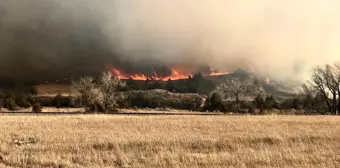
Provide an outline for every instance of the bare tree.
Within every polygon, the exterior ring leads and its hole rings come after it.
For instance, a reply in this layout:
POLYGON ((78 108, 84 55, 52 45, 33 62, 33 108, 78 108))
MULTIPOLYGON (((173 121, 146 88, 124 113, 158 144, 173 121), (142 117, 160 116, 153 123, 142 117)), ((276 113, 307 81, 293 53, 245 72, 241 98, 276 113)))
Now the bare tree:
POLYGON ((334 68, 327 64, 326 65, 323 71, 324 78, 326 82, 326 86, 331 95, 332 107, 332 112, 335 113, 337 112, 337 88, 338 88, 336 80, 334 76, 334 68))
POLYGON ((316 95, 316 92, 314 88, 309 85, 305 84, 302 84, 300 92, 300 94, 304 101, 304 105, 308 110, 312 110, 313 108, 313 100, 316 95))
POLYGON ((228 80, 218 86, 217 87, 214 92, 216 92, 223 95, 233 99, 235 99, 237 111, 238 110, 240 109, 240 99, 242 99, 252 95, 259 90, 256 83, 254 84, 252 81, 248 80, 242 81, 238 78, 234 78, 229 80, 228 80))
POLYGON ((337 114, 339 113, 340 109, 340 62, 335 62, 334 65, 333 70, 335 81, 335 85, 337 93, 337 97, 338 95, 337 100, 338 100, 337 105, 337 114))
POLYGON ((119 87, 125 86, 125 82, 124 84, 119 78, 115 77, 112 76, 111 72, 107 72, 102 74, 100 78, 99 82, 96 83, 92 77, 84 77, 79 80, 80 81, 73 82, 72 86, 74 90, 78 92, 78 96, 79 96, 82 102, 82 104, 86 109, 88 111, 96 111, 109 112, 115 108, 116 104, 115 93, 119 87))
POLYGON ((320 67, 316 67, 318 68, 314 68, 312 74, 310 83, 312 87, 320 93, 323 97, 323 99, 327 105, 329 111, 333 111, 332 110, 331 102, 329 101, 327 88, 326 83, 324 77, 324 73, 322 68, 320 67))
POLYGON ((103 105, 106 113, 107 112, 111 111, 115 108, 116 104, 116 94, 115 94, 118 88, 125 87, 125 82, 122 82, 118 77, 114 77, 111 72, 104 72, 101 77, 100 79, 99 88, 101 90, 103 97, 103 105))
POLYGON ((332 113, 333 114, 337 114, 340 109, 340 78, 340 67, 339 63, 335 62, 333 66, 327 64, 323 67, 317 67, 313 69, 312 78, 310 82, 309 83, 315 90, 323 96, 323 99, 327 105, 328 109, 328 111, 332 113))
POLYGON ((77 96, 80 98, 81 102, 81 103, 86 109, 88 111, 90 110, 90 106, 93 104, 94 100, 94 98, 93 91, 96 87, 93 81, 93 78, 91 77, 84 77, 77 81, 73 81, 72 84, 72 89, 76 91, 77 92, 77 96))

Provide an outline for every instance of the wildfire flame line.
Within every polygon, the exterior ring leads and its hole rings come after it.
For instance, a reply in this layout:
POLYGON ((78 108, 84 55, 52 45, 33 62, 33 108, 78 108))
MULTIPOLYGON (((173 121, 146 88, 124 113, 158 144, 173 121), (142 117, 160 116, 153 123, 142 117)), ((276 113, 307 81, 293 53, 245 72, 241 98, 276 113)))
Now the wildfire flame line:
MULTIPOLYGON (((144 80, 151 79, 156 80, 167 81, 168 79, 175 80, 186 79, 190 76, 192 76, 192 74, 183 74, 174 69, 171 69, 171 75, 167 76, 158 76, 156 72, 154 72, 154 74, 150 76, 147 76, 143 74, 125 74, 121 72, 121 71, 117 69, 113 69, 112 71, 113 75, 118 77, 121 79, 127 79, 131 78, 135 80, 144 80)), ((210 73, 206 74, 203 75, 206 76, 217 76, 230 74, 227 72, 215 72, 211 71, 210 73)))

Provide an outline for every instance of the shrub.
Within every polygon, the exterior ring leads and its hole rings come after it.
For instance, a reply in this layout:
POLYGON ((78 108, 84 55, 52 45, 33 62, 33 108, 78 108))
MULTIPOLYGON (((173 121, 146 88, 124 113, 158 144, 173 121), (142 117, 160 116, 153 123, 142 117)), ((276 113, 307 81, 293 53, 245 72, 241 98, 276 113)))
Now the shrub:
POLYGON ((71 98, 62 96, 59 92, 55 97, 53 101, 53 105, 57 108, 66 107, 71 107, 72 105, 71 98))
POLYGON ((27 100, 31 105, 35 103, 36 102, 36 98, 31 95, 28 95, 27 100))
POLYGON ((61 94, 59 93, 55 96, 54 101, 54 106, 57 108, 61 108, 62 98, 61 94))
POLYGON ((12 111, 17 109, 17 106, 13 98, 6 98, 4 102, 4 107, 7 108, 7 109, 12 111))
POLYGON ((18 106, 25 108, 28 108, 32 106, 30 102, 26 99, 21 102, 17 104, 19 105, 18 106))
POLYGON ((213 112, 211 111, 225 111, 226 109, 221 97, 218 93, 214 92, 212 95, 207 98, 204 104, 203 111, 207 111, 206 110, 213 112))
POLYGON ((265 107, 265 102, 262 95, 258 94, 260 95, 256 95, 258 96, 254 99, 253 103, 256 108, 259 109, 261 114, 263 114, 265 107))
POLYGON ((288 99, 284 101, 280 104, 280 107, 283 109, 290 109, 301 110, 303 108, 303 104, 302 103, 299 99, 300 98, 291 98, 293 99, 288 99))
POLYGON ((301 110, 302 108, 302 104, 300 100, 298 99, 300 98, 295 98, 292 100, 291 107, 292 109, 301 110))
POLYGON ((4 99, 2 98, 0 98, 0 108, 3 108, 4 106, 4 99))
POLYGON ((255 108, 253 107, 255 106, 249 106, 248 109, 248 113, 253 114, 257 113, 256 112, 255 108))
POLYGON ((31 103, 32 104, 29 100, 29 95, 28 95, 24 93, 20 93, 22 94, 17 94, 16 97, 15 101, 17 105, 24 108, 28 108, 31 107, 31 103))
POLYGON ((29 102, 30 100, 31 104, 34 104, 36 102, 40 102, 42 106, 47 107, 55 107, 59 108, 66 107, 77 107, 81 106, 81 101, 78 97, 74 98, 66 96, 62 96, 59 94, 54 97, 44 96, 39 96, 34 98, 34 97, 29 98, 29 102))
POLYGON ((42 112, 42 108, 40 103, 36 102, 37 103, 33 104, 32 108, 32 112, 42 112))
POLYGON ((139 108, 162 108, 160 109, 167 108, 175 109, 194 110, 200 110, 200 108, 202 103, 202 99, 199 95, 191 94, 185 95, 181 95, 176 93, 172 93, 164 90, 151 90, 149 91, 136 91, 126 92, 122 99, 120 99, 116 102, 119 104, 119 107, 130 108, 134 107, 139 108))
POLYGON ((267 96, 264 103, 265 103, 265 109, 272 110, 273 108, 277 108, 277 106, 278 108, 277 103, 273 96, 267 96))
POLYGON ((49 107, 54 107, 54 99, 53 97, 43 96, 37 96, 39 97, 35 97, 34 100, 33 104, 36 104, 34 103, 38 102, 42 105, 40 106, 49 107))
POLYGON ((129 97, 125 99, 123 98, 121 98, 117 100, 117 105, 121 108, 132 108, 133 107, 131 101, 130 97, 129 97))

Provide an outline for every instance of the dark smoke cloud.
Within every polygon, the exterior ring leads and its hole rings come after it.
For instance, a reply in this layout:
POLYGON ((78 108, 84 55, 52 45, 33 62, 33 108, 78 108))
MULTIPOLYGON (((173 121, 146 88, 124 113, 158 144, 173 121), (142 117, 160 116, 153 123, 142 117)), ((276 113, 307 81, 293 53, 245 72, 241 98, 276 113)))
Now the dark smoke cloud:
POLYGON ((160 74, 170 74, 168 66, 179 65, 185 65, 189 71, 195 71, 205 65, 225 71, 231 71, 236 68, 253 68, 260 74, 282 79, 295 79, 304 78, 312 66, 332 61, 338 58, 339 50, 337 45, 340 39, 339 4, 338 0, 306 0, 296 1, 260 0, 256 1, 242 0, 235 1, 231 0, 146 0, 140 1, 127 0, 0 0, 0 81, 41 81, 98 74, 102 71, 114 67, 121 69, 128 73, 141 72, 150 74, 156 71, 160 74))
POLYGON ((95 74, 99 73, 107 63, 114 62, 117 57, 113 51, 113 47, 112 43, 108 41, 107 35, 102 33, 101 26, 100 13, 98 14, 100 8, 91 6, 90 1, 79 1, 73 0, 70 2, 63 0, 47 0, 23 0, 25 1, 1 0, 0 6, 0 79, 6 81, 41 81, 95 74))

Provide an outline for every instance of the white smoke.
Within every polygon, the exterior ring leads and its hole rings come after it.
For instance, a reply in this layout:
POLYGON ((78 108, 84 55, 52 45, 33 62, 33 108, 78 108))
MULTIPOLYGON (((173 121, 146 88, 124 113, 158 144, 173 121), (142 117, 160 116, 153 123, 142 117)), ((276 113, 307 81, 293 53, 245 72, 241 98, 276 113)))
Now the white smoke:
MULTIPOLYGON (((281 79, 305 79, 313 66, 331 62, 339 58, 340 50, 338 46, 340 39, 340 2, 336 0, 287 0, 283 1, 275 0, 258 0, 254 1, 244 0, 165 0, 145 0, 141 1, 125 0, 115 4, 117 18, 114 23, 120 29, 118 38, 121 43, 121 53, 129 57, 137 60, 154 58, 166 62, 185 62, 195 64, 205 64, 223 70, 230 70, 240 67, 247 68, 251 67, 261 74, 281 79)), ((116 36, 111 40, 118 40, 116 36)))

